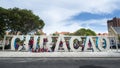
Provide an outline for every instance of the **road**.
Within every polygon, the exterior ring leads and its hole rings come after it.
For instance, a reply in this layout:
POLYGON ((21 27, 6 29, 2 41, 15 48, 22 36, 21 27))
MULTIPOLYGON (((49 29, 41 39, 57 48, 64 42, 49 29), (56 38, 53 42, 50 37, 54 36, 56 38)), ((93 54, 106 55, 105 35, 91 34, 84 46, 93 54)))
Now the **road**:
POLYGON ((0 68, 120 68, 120 58, 0 58, 0 68))

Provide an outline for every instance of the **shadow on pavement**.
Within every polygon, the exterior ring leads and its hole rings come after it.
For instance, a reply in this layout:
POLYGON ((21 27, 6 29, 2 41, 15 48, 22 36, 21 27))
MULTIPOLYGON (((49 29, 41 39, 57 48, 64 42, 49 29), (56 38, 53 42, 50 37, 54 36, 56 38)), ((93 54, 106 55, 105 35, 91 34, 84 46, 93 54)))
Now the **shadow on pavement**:
POLYGON ((107 68, 105 67, 92 65, 85 65, 83 66, 78 67, 81 68, 107 68))

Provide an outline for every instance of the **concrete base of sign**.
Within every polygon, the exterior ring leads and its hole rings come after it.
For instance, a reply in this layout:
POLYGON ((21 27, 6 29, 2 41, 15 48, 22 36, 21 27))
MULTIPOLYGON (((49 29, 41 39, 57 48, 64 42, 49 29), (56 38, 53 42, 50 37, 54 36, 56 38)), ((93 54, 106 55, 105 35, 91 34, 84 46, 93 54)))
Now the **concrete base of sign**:
POLYGON ((26 57, 32 58, 38 57, 37 58, 41 57, 39 58, 44 57, 81 57, 88 58, 86 57, 91 58, 89 57, 94 58, 98 58, 96 57, 101 58, 107 57, 105 58, 109 57, 107 58, 116 57, 120 57, 120 52, 45 52, 41 53, 29 52, 15 52, 1 51, 0 54, 1 59, 3 57, 17 57, 15 58, 23 57, 28 58, 26 57))

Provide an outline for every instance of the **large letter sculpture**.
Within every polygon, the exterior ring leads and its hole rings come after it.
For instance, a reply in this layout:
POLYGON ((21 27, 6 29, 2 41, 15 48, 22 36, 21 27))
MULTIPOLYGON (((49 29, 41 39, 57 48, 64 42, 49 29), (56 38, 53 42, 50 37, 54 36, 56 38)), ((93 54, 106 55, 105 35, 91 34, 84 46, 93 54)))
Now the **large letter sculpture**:
POLYGON ((57 40, 56 47, 55 48, 55 52, 58 52, 59 44, 61 40, 63 42, 63 46, 61 47, 63 47, 65 52, 69 52, 68 51, 64 37, 65 36, 59 36, 57 40))
POLYGON ((82 41, 81 38, 81 37, 76 36, 72 36, 70 40, 70 47, 73 52, 78 52, 82 50, 82 47, 80 47, 77 49, 74 48, 73 45, 75 39, 79 40, 77 41, 82 41))
MULTIPOLYGON (((78 40, 79 42, 83 42, 86 44, 83 46, 84 50, 83 51, 89 51, 91 50, 95 52, 98 51, 109 51, 110 47, 110 42, 108 38, 109 37, 97 37, 87 36, 85 41, 86 42, 82 41, 81 36, 70 36, 68 37, 71 39, 67 40, 67 41, 69 45, 70 49, 70 51, 74 52, 78 52, 82 51, 82 48, 83 47, 78 47, 76 50, 74 47, 74 40, 78 40)), ((51 49, 53 45, 54 44, 51 44, 55 42, 52 42, 54 38, 53 39, 51 38, 55 36, 46 36, 42 35, 40 36, 33 36, 34 38, 33 50, 40 49, 46 49, 46 52, 49 51, 51 52, 52 51, 51 49), (43 40, 46 39, 47 39, 47 41, 43 40), (43 44, 44 43, 46 44, 43 44), (36 47, 37 46, 39 47, 36 47)), ((26 51, 29 51, 30 50, 29 45, 29 41, 31 37, 30 35, 16 35, 15 37, 14 35, 11 41, 11 50, 15 50, 16 43, 16 39, 19 38, 20 40, 24 40, 24 47, 26 51)), ((68 49, 66 43, 65 38, 69 36, 66 36, 58 36, 57 39, 54 50, 56 52, 58 52, 60 47, 60 42, 62 42, 62 44, 61 49, 65 51, 66 52, 68 52, 68 49)), ((81 43, 77 43, 78 45, 81 43)), ((21 50, 20 47, 19 49, 21 50)))
POLYGON ((102 51, 106 51, 110 48, 110 44, 108 38, 104 37, 98 37, 98 48, 102 51))
POLYGON ((16 44, 16 39, 19 38, 21 40, 23 40, 23 36, 13 36, 11 43, 11 50, 15 50, 16 44))
POLYGON ((93 37, 86 37, 85 45, 84 50, 84 51, 88 51, 88 47, 89 49, 88 43, 92 43, 91 44, 92 49, 94 52, 97 51, 96 47, 92 38, 93 37))

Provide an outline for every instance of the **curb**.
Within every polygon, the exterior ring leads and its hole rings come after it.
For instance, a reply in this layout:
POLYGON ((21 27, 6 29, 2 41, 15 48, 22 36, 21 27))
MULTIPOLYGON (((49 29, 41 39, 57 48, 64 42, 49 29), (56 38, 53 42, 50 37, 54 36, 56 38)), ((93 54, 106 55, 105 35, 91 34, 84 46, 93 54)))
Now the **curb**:
POLYGON ((5 58, 3 57, 8 58, 6 57, 11 58, 16 58, 14 57, 19 58, 46 58, 59 57, 57 58, 61 57, 59 58, 63 57, 67 57, 65 58, 69 57, 73 57, 84 58, 120 58, 120 53, 114 52, 45 52, 41 53, 27 52, 0 52, 0 57, 3 58, 1 57, 5 58))

